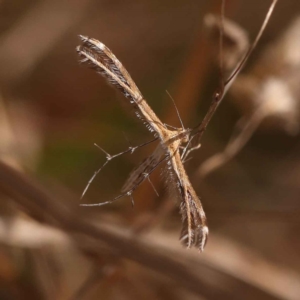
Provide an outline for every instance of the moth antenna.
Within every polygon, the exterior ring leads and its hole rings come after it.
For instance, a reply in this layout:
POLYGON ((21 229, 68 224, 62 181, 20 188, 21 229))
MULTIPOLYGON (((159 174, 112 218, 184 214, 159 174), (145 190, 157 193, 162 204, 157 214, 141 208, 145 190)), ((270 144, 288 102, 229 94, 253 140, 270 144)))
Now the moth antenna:
POLYGON ((169 92, 168 91, 167 89, 166 92, 170 98, 173 103, 174 106, 179 120, 181 124, 182 129, 185 130, 185 128, 182 120, 178 109, 176 104, 173 98, 169 92))
POLYGON ((147 178, 153 189, 157 196, 158 198, 159 196, 159 192, 158 194, 157 190, 154 185, 150 178, 150 176, 147 177, 147 178))
POLYGON ((129 145, 129 147, 134 148, 130 140, 127 136, 123 130, 122 133, 124 137, 124 138, 127 142, 129 145))
POLYGON ((169 128, 168 127, 174 130, 178 130, 178 128, 174 126, 164 123, 163 123, 165 127, 165 128, 169 128))
POLYGON ((100 150, 106 155, 107 159, 110 159, 111 157, 112 156, 101 147, 97 144, 95 142, 94 145, 95 146, 100 150))

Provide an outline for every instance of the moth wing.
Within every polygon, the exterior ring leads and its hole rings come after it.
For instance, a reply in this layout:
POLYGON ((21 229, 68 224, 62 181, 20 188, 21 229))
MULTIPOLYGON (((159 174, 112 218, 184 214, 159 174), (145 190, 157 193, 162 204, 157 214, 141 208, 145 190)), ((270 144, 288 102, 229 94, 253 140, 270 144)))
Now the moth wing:
POLYGON ((81 63, 87 65, 103 76, 109 84, 121 91, 126 98, 129 99, 129 103, 133 106, 137 117, 143 121, 146 126, 151 132, 154 131, 159 134, 162 127, 165 127, 153 111, 146 101, 126 69, 109 48, 99 41, 95 39, 80 35, 80 37, 82 44, 76 48, 81 63))
POLYGON ((161 146, 159 145, 158 145, 154 152, 140 163, 138 167, 133 170, 126 181, 121 190, 122 193, 125 193, 129 191, 134 190, 142 183, 155 168, 161 160, 162 156, 163 156, 164 152, 161 146))
POLYGON ((206 217, 202 207, 202 205, 198 197, 194 191, 191 186, 186 189, 185 197, 182 201, 180 207, 180 211, 182 218, 182 229, 180 237, 180 241, 187 247, 189 248, 193 246, 203 252, 205 245, 207 241, 208 233, 208 228, 206 224, 206 217))

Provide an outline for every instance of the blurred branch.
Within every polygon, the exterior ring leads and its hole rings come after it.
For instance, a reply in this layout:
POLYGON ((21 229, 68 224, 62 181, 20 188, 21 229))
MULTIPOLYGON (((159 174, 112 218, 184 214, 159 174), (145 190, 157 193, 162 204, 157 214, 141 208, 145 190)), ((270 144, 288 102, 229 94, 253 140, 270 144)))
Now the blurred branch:
MULTIPOLYGON (((224 69, 225 75, 231 72, 246 51, 249 46, 249 40, 247 32, 240 26, 236 23, 226 18, 223 18, 223 41, 222 58, 224 69)), ((217 15, 207 14, 204 19, 204 24, 209 37, 212 41, 213 45, 217 46, 219 39, 220 31, 219 18, 217 15)))
POLYGON ((62 300, 63 298, 59 296, 62 294, 62 290, 66 290, 66 285, 64 281, 64 277, 61 271, 59 261, 56 260, 49 250, 49 248, 42 247, 40 248, 29 251, 28 250, 28 254, 31 259, 36 276, 35 280, 37 284, 35 286, 45 300, 51 300, 53 299, 62 300))
POLYGON ((67 235, 63 232, 50 226, 45 225, 18 217, 11 217, 6 220, 3 218, 0 219, 0 239, 1 243, 11 246, 17 247, 30 248, 38 248, 51 245, 54 246, 71 245, 71 241, 67 235))
POLYGON ((15 133, 13 129, 12 119, 10 115, 6 104, 1 94, 0 97, 0 159, 5 162, 17 168, 22 168, 22 163, 21 165, 20 159, 16 153, 16 147, 17 141, 15 133))
POLYGON ((28 12, 4 35, 0 37, 0 63, 1 67, 0 74, 0 82, 12 85, 19 81, 39 63, 68 31, 81 20, 88 6, 93 0, 78 0, 70 2, 65 0, 59 1, 46 0, 40 1, 28 12))
POLYGON ((106 276, 104 268, 106 267, 104 266, 99 269, 98 267, 92 269, 90 274, 83 284, 79 288, 76 292, 70 299, 71 300, 80 300, 85 299, 85 297, 90 290, 99 283, 100 280, 105 276, 106 276))
POLYGON ((300 22, 300 18, 298 15, 277 39, 269 44, 258 58, 251 70, 242 76, 239 76, 233 85, 230 91, 236 104, 243 115, 247 115, 251 114, 263 104, 268 113, 261 127, 272 129, 279 129, 290 135, 294 135, 298 133, 299 129, 299 105, 300 91, 299 87, 300 69, 299 40, 300 22))
POLYGON ((40 124, 37 120, 38 111, 34 107, 29 105, 23 101, 10 101, 13 99, 5 99, 0 94, 0 159, 6 163, 20 170, 25 168, 30 170, 35 169, 39 157, 42 139, 40 132, 41 128, 40 124))
POLYGON ((64 205, 62 200, 57 197, 53 197, 35 182, 21 174, 17 171, 0 162, 0 188, 8 195, 19 205, 26 211, 47 223, 60 228, 72 236, 79 247, 80 247, 85 237, 91 238, 97 243, 109 245, 111 253, 131 260, 141 264, 178 282, 189 291, 210 299, 241 299, 232 289, 229 290, 220 283, 226 282, 226 285, 235 286, 244 291, 244 299, 280 299, 234 276, 219 270, 207 263, 198 260, 196 269, 189 265, 187 257, 178 255, 175 257, 165 249, 164 254, 160 253, 159 249, 151 244, 139 241, 133 236, 124 233, 123 228, 109 228, 105 223, 101 224, 101 227, 93 225, 89 220, 79 215, 69 208, 64 205))

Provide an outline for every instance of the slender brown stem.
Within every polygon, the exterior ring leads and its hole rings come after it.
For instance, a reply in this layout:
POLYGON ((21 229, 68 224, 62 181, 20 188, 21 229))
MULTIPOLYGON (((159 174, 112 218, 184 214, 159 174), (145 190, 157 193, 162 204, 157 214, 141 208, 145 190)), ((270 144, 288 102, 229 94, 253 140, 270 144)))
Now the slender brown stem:
POLYGON ((222 92, 224 89, 224 68, 223 53, 223 49, 224 31, 224 24, 225 10, 225 6, 226 0, 222 0, 220 17, 219 26, 219 33, 220 31, 219 38, 219 61, 220 83, 219 85, 222 92))
POLYGON ((257 45, 257 44, 261 37, 267 25, 272 14, 276 4, 278 0, 273 0, 271 5, 269 9, 262 25, 254 41, 248 50, 244 57, 240 63, 228 79, 226 80, 225 85, 228 85, 238 74, 244 66, 249 57, 257 45))
POLYGON ((263 33, 269 21, 275 6, 278 0, 273 0, 270 6, 263 23, 253 43, 248 50, 244 57, 238 65, 231 75, 225 82, 224 88, 220 87, 219 86, 218 90, 214 93, 213 98, 207 113, 201 123, 194 128, 197 132, 198 137, 197 142, 199 144, 204 133, 215 112, 222 101, 232 83, 241 70, 243 68, 249 57, 255 48, 263 33))

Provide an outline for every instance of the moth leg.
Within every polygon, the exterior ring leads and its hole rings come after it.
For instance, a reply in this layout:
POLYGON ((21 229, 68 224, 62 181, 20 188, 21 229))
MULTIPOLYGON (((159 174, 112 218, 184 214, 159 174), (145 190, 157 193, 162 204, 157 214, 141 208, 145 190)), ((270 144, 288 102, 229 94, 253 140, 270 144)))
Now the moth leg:
POLYGON ((91 204, 80 204, 80 206, 90 207, 95 206, 101 206, 112 203, 121 198, 128 196, 131 198, 131 202, 133 198, 132 195, 133 193, 144 180, 149 177, 154 170, 162 163, 170 157, 167 155, 165 155, 162 159, 157 162, 148 172, 143 175, 143 179, 142 181, 135 184, 131 189, 126 191, 122 193, 116 197, 110 200, 104 202, 91 204))
POLYGON ((83 198, 87 191, 89 187, 95 178, 108 163, 109 161, 113 160, 113 159, 128 153, 132 154, 134 151, 151 143, 157 140, 159 138, 156 138, 149 141, 136 146, 129 146, 126 150, 113 155, 112 155, 107 152, 101 147, 99 145, 95 144, 94 145, 106 155, 106 160, 104 164, 96 171, 95 171, 93 175, 88 182, 81 196, 81 200, 83 198))
POLYGON ((168 127, 175 130, 177 130, 179 129, 174 126, 164 123, 162 124, 167 128, 168 127))
POLYGON ((196 146, 192 147, 186 151, 186 153, 182 158, 183 161, 186 162, 190 153, 194 151, 199 149, 201 147, 201 143, 197 144, 196 146))

